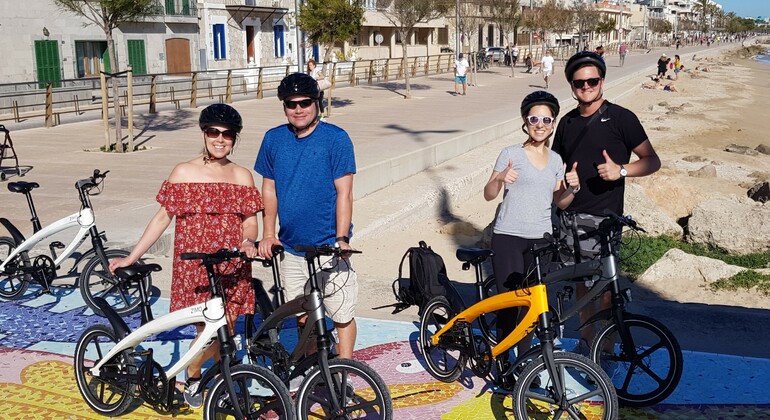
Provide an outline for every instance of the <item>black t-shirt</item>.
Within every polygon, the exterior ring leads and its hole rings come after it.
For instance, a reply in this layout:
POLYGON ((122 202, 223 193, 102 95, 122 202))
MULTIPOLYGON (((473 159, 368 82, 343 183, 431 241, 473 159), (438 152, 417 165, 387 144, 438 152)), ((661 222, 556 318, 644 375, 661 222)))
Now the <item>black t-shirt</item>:
POLYGON ((561 156, 566 166, 566 172, 571 170, 574 162, 578 162, 578 173, 580 180, 581 188, 567 210, 602 216, 608 210, 623 215, 624 178, 611 182, 602 180, 598 173, 597 166, 605 162, 602 151, 606 150, 612 160, 618 164, 627 164, 633 150, 648 138, 639 120, 633 112, 605 100, 608 108, 592 122, 581 139, 577 139, 592 116, 581 117, 578 109, 573 109, 561 119, 556 131, 552 149, 561 156))

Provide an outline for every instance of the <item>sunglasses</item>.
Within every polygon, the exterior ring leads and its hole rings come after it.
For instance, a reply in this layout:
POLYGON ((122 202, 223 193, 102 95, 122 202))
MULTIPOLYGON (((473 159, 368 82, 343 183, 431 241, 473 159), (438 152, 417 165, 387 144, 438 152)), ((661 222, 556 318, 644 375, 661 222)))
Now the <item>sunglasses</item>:
POLYGON ((304 109, 309 107, 316 101, 313 99, 307 99, 298 101, 285 100, 284 102, 284 106, 289 109, 296 109, 298 105, 299 106, 304 109))
POLYGON ((234 130, 227 130, 221 131, 218 129, 212 127, 208 127, 203 130, 205 134, 208 138, 215 139, 221 135, 225 140, 234 141, 237 136, 237 132, 234 130))
POLYGON ((601 80, 601 78, 592 78, 588 79, 575 79, 571 81, 573 87, 579 89, 579 88, 583 88, 585 83, 587 83, 589 87, 596 87, 599 83, 601 80))
POLYGON ((541 116, 531 115, 526 117, 527 121, 530 125, 534 126, 542 122, 543 125, 548 126, 552 125, 556 119, 550 116, 541 116))

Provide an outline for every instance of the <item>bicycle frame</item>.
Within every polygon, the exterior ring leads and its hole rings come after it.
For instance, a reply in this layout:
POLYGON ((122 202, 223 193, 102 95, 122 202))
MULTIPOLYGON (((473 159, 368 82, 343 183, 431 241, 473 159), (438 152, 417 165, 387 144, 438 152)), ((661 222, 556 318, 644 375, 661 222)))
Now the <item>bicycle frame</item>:
POLYGON ((548 299, 545 285, 540 284, 528 288, 516 290, 499 294, 478 302, 449 320, 444 327, 431 337, 432 345, 438 345, 440 336, 450 329, 457 322, 463 322, 471 323, 477 318, 485 313, 494 312, 505 308, 524 307, 528 309, 524 318, 511 333, 491 349, 491 354, 495 358, 512 347, 535 329, 541 315, 549 311, 548 299))
POLYGON ((91 230, 90 234, 98 236, 96 231, 94 214, 92 209, 87 207, 76 213, 61 219, 37 231, 33 235, 17 246, 15 250, 0 264, 0 272, 4 269, 6 264, 22 252, 28 252, 38 244, 49 237, 68 229, 79 227, 79 229, 72 240, 54 261, 54 266, 59 267, 63 261, 69 257, 85 240, 91 230))
POLYGON ((147 337, 179 327, 195 323, 204 323, 205 327, 188 351, 171 367, 165 372, 167 378, 175 377, 192 362, 193 358, 200 354, 217 340, 218 331, 223 327, 227 327, 224 303, 222 297, 215 297, 205 302, 178 310, 153 320, 143 325, 120 340, 91 370, 92 375, 99 377, 101 367, 123 351, 135 348, 144 341, 147 337))

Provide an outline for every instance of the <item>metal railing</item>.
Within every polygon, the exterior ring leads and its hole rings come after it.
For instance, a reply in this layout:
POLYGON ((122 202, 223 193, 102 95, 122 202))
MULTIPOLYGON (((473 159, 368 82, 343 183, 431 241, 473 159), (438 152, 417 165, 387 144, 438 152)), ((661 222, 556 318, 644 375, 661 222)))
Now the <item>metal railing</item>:
MULTIPOLYGON (((199 100, 214 100, 231 104, 234 100, 255 99, 273 96, 281 79, 297 68, 290 65, 239 68, 224 70, 198 71, 186 73, 167 73, 132 76, 131 98, 128 97, 128 74, 124 73, 116 77, 119 87, 121 114, 125 115, 129 100, 133 106, 145 106, 148 113, 156 113, 160 104, 169 104, 178 109, 185 107, 196 108, 199 100)), ((5 84, 0 84, 0 121, 20 122, 43 117, 47 128, 61 123, 61 116, 68 114, 81 115, 89 111, 103 112, 102 103, 105 99, 111 107, 112 101, 111 80, 107 79, 107 86, 102 88, 99 77, 53 81, 33 81, 5 84)), ((413 77, 451 72, 454 58, 452 53, 419 57, 395 58, 346 62, 324 63, 324 72, 334 88, 338 85, 353 86, 361 84, 372 84, 403 79, 405 70, 413 77)))

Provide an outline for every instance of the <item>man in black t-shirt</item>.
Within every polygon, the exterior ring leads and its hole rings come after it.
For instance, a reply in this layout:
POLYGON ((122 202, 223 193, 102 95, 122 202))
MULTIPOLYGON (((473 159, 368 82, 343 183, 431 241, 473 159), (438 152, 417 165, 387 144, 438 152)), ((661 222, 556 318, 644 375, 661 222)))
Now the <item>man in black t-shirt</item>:
MULTIPOLYGON (((565 67, 565 73, 573 94, 579 105, 562 118, 557 128, 552 149, 560 155, 568 169, 577 162, 577 170, 581 184, 571 204, 561 215, 562 233, 570 243, 574 237, 572 228, 576 226, 578 234, 596 229, 608 210, 619 215, 623 215, 625 178, 646 176, 660 169, 660 161, 637 116, 633 112, 603 99, 603 85, 606 72, 606 66, 602 57, 594 52, 582 51, 570 58, 565 67), (639 159, 630 163, 631 153, 635 154, 639 159)), ((595 236, 586 241, 580 240, 580 255, 583 260, 599 257, 595 236)), ((596 333, 590 327, 582 330, 583 341, 579 344, 585 347, 596 333)), ((578 299, 586 293, 587 288, 580 284, 576 292, 578 299)), ((611 306, 609 296, 604 295, 601 303, 604 308, 611 306)), ((581 314, 581 325, 593 312, 584 310, 581 314)))

